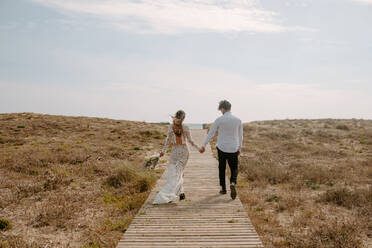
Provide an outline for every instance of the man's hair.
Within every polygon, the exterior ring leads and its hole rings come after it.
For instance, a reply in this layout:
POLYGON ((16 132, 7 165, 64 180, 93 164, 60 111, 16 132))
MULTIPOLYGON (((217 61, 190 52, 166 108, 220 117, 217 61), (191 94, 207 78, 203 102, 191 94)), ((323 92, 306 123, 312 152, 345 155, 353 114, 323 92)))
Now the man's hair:
POLYGON ((222 108, 228 111, 231 110, 231 103, 226 100, 223 100, 219 102, 219 105, 218 110, 221 110, 222 108))

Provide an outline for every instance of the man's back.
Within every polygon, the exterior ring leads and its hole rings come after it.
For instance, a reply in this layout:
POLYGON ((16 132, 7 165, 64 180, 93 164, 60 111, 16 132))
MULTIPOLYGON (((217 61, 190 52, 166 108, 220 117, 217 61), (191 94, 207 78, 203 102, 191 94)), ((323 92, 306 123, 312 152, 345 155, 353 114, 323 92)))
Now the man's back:
POLYGON ((220 118, 218 129, 218 138, 217 147, 221 150, 225 152, 235 152, 239 150, 239 129, 241 125, 241 120, 233 115, 229 112, 226 112, 223 116, 219 117, 220 118))
POLYGON ((231 104, 226 100, 220 101, 218 109, 220 110, 223 115, 215 120, 211 127, 205 140, 200 150, 199 150, 202 154, 205 150, 205 147, 214 136, 217 131, 218 133, 218 140, 217 145, 219 165, 219 176, 221 189, 220 194, 227 194, 226 187, 225 177, 226 167, 226 160, 228 163, 231 171, 230 178, 230 187, 231 197, 233 200, 236 198, 237 194, 235 186, 237 182, 238 168, 238 157, 241 151, 243 138, 243 128, 241 120, 231 114, 231 104))
POLYGON ((218 139, 217 146, 221 151, 229 153, 233 153, 239 151, 240 151, 242 143, 242 123, 240 119, 231 114, 231 112, 226 112, 214 122, 206 139, 205 144, 209 142, 214 135, 217 130, 218 134, 218 139))

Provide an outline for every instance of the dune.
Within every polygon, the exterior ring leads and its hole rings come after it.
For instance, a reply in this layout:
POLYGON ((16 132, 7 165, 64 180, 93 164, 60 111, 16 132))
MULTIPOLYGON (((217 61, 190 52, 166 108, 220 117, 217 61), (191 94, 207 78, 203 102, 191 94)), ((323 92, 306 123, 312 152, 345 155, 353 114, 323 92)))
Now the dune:
POLYGON ((372 120, 342 120, 324 119, 322 120, 283 120, 252 122, 244 125, 244 147, 240 158, 239 195, 257 231, 266 247, 332 247, 345 248, 368 247, 372 245, 372 120))
POLYGON ((164 170, 160 168, 152 171, 141 170, 141 165, 147 155, 157 153, 163 145, 167 128, 165 125, 98 118, 58 116, 29 113, 18 113, 16 114, 0 114, 0 229, 0 247, 115 247, 133 217, 141 206, 157 180, 164 170))
MULTIPOLYGON (((164 170, 166 159, 162 159, 157 169, 150 171, 142 170, 141 166, 147 156, 159 151, 164 142, 167 126, 161 124, 97 118, 58 116, 29 113, 0 114, 0 247, 115 247, 164 170)), ((283 120, 250 122, 244 124, 244 142, 239 165, 238 194, 265 247, 329 247, 344 248, 367 247, 372 244, 372 121, 352 119, 347 120, 322 119, 318 120, 283 120)))

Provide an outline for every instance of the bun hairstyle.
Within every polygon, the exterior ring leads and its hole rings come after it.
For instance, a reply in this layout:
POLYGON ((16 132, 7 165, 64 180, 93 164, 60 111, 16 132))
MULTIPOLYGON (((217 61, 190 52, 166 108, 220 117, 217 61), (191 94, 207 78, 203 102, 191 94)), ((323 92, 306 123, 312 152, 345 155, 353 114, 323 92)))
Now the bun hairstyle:
POLYGON ((182 110, 178 110, 175 115, 174 117, 177 119, 178 119, 182 121, 185 119, 185 115, 186 115, 184 111, 182 110))
POLYGON ((183 129, 182 124, 184 120, 186 115, 184 111, 183 110, 179 110, 174 114, 176 115, 172 116, 173 122, 173 130, 176 136, 181 136, 183 133, 183 129))

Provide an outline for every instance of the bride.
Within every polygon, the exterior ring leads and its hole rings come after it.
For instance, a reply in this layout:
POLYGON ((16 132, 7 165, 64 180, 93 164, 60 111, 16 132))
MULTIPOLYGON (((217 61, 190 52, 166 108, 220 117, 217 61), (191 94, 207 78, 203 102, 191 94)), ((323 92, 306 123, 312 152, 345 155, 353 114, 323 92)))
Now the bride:
POLYGON ((198 150, 200 149, 193 141, 191 137, 189 128, 182 124, 185 118, 185 112, 181 110, 176 112, 175 116, 172 116, 173 122, 169 127, 168 133, 164 147, 160 153, 160 157, 162 157, 166 151, 170 143, 172 144, 172 148, 168 164, 167 179, 165 186, 161 190, 156 196, 153 204, 169 203, 176 200, 179 197, 180 200, 184 200, 185 196, 183 188, 183 171, 185 167, 189 157, 189 153, 188 149, 186 145, 186 140, 194 147, 198 150))

